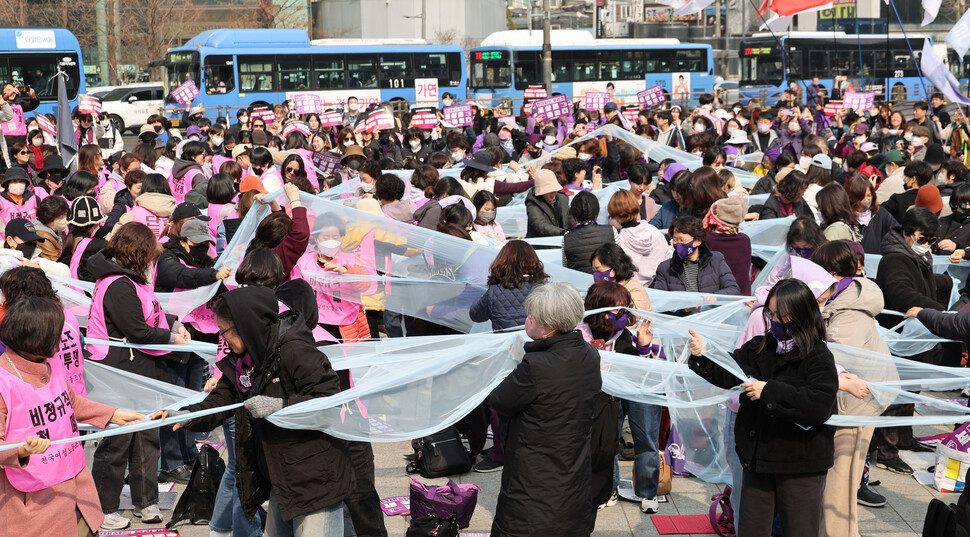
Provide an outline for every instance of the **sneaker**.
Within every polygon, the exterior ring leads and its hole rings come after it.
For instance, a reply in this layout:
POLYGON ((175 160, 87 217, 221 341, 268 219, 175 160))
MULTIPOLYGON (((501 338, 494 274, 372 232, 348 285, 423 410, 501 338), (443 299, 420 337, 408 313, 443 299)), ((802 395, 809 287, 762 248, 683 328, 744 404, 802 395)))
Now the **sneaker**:
POLYGON ((489 473, 498 471, 502 470, 504 463, 495 461, 488 458, 484 458, 473 466, 473 471, 481 473, 489 473))
POLYGON ((882 485, 880 480, 876 480, 874 481, 870 481, 868 484, 869 487, 874 487, 882 485))
POLYGON ((657 496, 649 499, 645 498, 641 500, 641 504, 640 508, 643 513, 651 514, 656 513, 659 509, 659 502, 657 496))
POLYGON ((159 472, 159 483, 173 482, 179 484, 188 484, 191 477, 191 471, 184 465, 173 469, 159 472))
POLYGON ((157 523, 162 521, 162 516, 157 505, 153 504, 143 509, 135 508, 133 511, 134 516, 141 518, 143 523, 157 523))
POLYGON ((210 530, 209 537, 232 537, 232 532, 226 531, 228 532, 222 532, 214 530, 210 530))
POLYGON ((130 520, 119 512, 118 511, 105 515, 104 520, 99 530, 103 531, 122 530, 129 527, 130 523, 130 520))
POLYGON ((884 460, 878 459, 876 463, 877 467, 885 469, 895 473, 906 475, 912 475, 914 471, 907 463, 897 456, 891 459, 884 460))
POLYGON ((922 452, 935 453, 935 448, 930 447, 923 444, 919 442, 914 442, 912 445, 903 447, 904 446, 899 446, 898 449, 903 450, 914 452, 922 452))
POLYGON ((887 504, 887 500, 884 496, 873 491, 867 486, 861 486, 857 492, 857 503, 864 506, 876 508, 885 506, 887 504))
POLYGON ((602 504, 597 507, 597 511, 601 511, 607 507, 612 507, 618 504, 618 495, 616 491, 614 491, 610 498, 606 503, 602 504))

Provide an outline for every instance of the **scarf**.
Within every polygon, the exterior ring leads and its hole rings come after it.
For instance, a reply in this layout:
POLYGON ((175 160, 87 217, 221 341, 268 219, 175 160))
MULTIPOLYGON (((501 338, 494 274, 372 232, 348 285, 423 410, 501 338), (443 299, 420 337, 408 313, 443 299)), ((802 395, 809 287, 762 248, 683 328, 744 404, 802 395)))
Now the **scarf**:
POLYGON ((43 146, 35 146, 31 144, 27 147, 33 152, 34 156, 34 169, 39 170, 43 168, 44 162, 44 157, 42 151, 43 146))
POLYGON ((702 221, 702 224, 706 231, 727 234, 734 234, 738 232, 738 228, 736 227, 728 226, 716 220, 713 216, 712 212, 709 209, 702 221))
POLYGON ((235 371, 236 375, 234 379, 237 387, 241 393, 246 393, 252 388, 252 384, 254 369, 254 363, 250 355, 247 353, 235 362, 235 371))

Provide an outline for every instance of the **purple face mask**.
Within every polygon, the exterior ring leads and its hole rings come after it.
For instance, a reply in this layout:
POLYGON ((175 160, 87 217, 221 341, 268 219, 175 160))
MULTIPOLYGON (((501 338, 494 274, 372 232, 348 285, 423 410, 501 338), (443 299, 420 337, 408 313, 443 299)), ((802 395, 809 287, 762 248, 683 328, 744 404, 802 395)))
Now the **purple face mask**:
POLYGON ((605 280, 609 281, 613 281, 614 279, 610 274, 612 271, 612 269, 608 269, 603 271, 594 271, 593 276, 594 282, 602 281, 605 280))
POLYGON ((792 250, 798 257, 805 259, 810 259, 814 252, 814 248, 797 248, 793 247, 792 250))
POLYGON ((629 315, 625 312, 618 316, 612 312, 607 312, 607 319, 613 323, 613 328, 614 332, 622 330, 629 325, 629 315))
POLYGON ((691 243, 683 244, 685 243, 679 243, 675 245, 675 251, 678 257, 685 259, 691 256, 695 252, 697 248, 691 243))
POLYGON ((784 323, 780 323, 774 320, 770 320, 770 331, 773 337, 778 341, 786 341, 791 339, 791 335, 788 328, 788 324, 784 323))

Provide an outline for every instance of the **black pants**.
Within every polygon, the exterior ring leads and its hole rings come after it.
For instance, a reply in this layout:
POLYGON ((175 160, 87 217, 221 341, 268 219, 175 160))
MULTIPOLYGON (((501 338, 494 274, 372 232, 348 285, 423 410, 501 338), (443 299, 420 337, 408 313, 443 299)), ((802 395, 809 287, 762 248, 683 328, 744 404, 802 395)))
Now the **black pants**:
MULTIPOLYGON (((892 427, 879 427, 875 429, 871 442, 877 451, 877 460, 885 461, 897 457, 899 449, 908 448, 915 443, 912 426, 896 426, 892 427)), ((915 407, 913 403, 906 404, 892 404, 883 412, 882 416, 913 416, 915 407)))
POLYGON ((92 472, 103 512, 110 515, 119 509, 120 496, 123 488, 126 468, 129 469, 129 480, 133 504, 137 508, 142 509, 158 503, 158 467, 160 450, 158 429, 152 429, 131 434, 102 438, 94 454, 92 472))
POLYGON ((374 456, 371 444, 366 442, 351 442, 349 444, 349 452, 354 469, 356 480, 356 488, 350 497, 344 502, 349 510, 357 537, 387 537, 387 533, 384 523, 384 514, 380 507, 380 498, 375 485, 375 475, 374 456))
POLYGON ((738 537, 763 537, 771 535, 772 522, 776 511, 780 514, 783 533, 784 537, 818 537, 823 507, 822 495, 826 478, 826 472, 810 474, 766 474, 744 470, 741 491, 741 503, 737 521, 738 537))

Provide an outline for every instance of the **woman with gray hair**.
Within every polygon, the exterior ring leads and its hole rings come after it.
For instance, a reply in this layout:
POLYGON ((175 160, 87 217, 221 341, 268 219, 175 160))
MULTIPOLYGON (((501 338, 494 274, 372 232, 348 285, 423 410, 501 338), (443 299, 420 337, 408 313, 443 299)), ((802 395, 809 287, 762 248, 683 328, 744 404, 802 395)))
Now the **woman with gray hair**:
POLYGON ((526 353, 518 367, 488 396, 489 403, 496 411, 509 417, 502 482, 491 533, 495 537, 531 535, 537 527, 545 534, 569 537, 589 536, 594 529, 595 511, 591 491, 591 462, 590 439, 595 403, 602 384, 598 351, 591 347, 576 328, 583 318, 584 310, 583 301, 576 289, 568 283, 549 283, 536 288, 530 293, 524 305, 527 316, 525 323, 526 334, 535 341, 524 344, 526 353))

